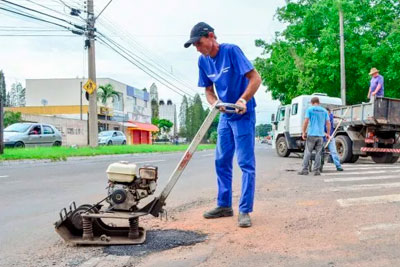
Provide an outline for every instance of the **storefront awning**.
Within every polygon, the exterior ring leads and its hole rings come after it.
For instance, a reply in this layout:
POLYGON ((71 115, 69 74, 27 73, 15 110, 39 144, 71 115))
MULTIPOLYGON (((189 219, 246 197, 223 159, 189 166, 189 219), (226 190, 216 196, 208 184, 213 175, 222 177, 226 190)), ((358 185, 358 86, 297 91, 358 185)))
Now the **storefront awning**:
POLYGON ((152 124, 148 123, 143 123, 135 121, 128 121, 127 123, 134 125, 135 126, 125 126, 128 127, 130 129, 136 130, 140 130, 154 132, 158 132, 159 130, 160 129, 156 126, 152 124))

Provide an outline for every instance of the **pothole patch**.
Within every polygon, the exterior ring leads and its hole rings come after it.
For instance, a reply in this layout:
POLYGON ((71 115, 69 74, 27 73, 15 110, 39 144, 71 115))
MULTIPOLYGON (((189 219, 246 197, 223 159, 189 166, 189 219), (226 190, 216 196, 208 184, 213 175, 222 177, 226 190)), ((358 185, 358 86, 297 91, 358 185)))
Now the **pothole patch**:
POLYGON ((155 252, 166 250, 181 246, 187 246, 202 242, 204 242, 207 238, 206 234, 199 233, 191 231, 173 230, 153 230, 151 231, 147 231, 146 242, 140 245, 118 246, 111 246, 104 248, 104 253, 113 255, 122 256, 143 256, 150 253, 155 252))

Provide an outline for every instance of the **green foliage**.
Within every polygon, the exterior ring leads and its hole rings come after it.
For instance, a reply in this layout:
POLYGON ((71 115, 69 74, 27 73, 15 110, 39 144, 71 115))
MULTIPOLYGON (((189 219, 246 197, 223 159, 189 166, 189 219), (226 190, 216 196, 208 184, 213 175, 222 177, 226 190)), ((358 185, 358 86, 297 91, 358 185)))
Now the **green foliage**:
POLYGON ((157 102, 157 100, 153 99, 152 101, 151 99, 151 104, 152 118, 158 118, 159 116, 159 106, 157 102))
POLYGON ((113 86, 109 83, 105 85, 100 85, 99 88, 97 96, 101 103, 107 106, 107 102, 109 98, 115 99, 113 98, 116 97, 119 99, 120 95, 117 91, 114 90, 113 86))
MULTIPOLYGON (((339 1, 325 0, 288 0, 286 5, 277 11, 277 18, 288 26, 284 31, 276 33, 276 39, 271 43, 261 40, 256 40, 256 46, 264 48, 263 57, 255 59, 255 66, 262 76, 263 82, 272 93, 273 98, 281 100, 285 104, 290 103, 292 98, 302 94, 310 94, 316 92, 322 92, 332 96, 340 97, 340 91, 339 12, 339 1)), ((400 92, 400 3, 396 0, 341 0, 340 4, 344 14, 344 29, 345 43, 347 102, 351 104, 359 103, 366 100, 370 77, 368 73, 371 67, 377 67, 385 79, 385 96, 400 98, 400 92)))
POLYGON ((21 121, 21 114, 22 113, 18 112, 5 111, 3 115, 4 115, 3 119, 4 127, 8 127, 7 126, 21 121))
POLYGON ((270 124, 261 124, 256 126, 256 136, 264 137, 268 136, 268 134, 271 130, 272 132, 272 125, 270 124))
POLYGON ((158 126, 161 131, 165 133, 168 133, 172 127, 173 125, 174 124, 170 121, 166 119, 159 119, 158 122, 158 126))
POLYGON ((5 105, 6 107, 6 87, 5 78, 4 74, 2 70, 0 70, 0 97, 4 107, 5 105))
POLYGON ((188 102, 188 108, 186 109, 185 124, 185 131, 186 135, 185 136, 188 140, 192 140, 195 135, 202 124, 207 114, 202 105, 202 102, 199 94, 196 94, 193 100, 193 101, 188 102))
MULTIPOLYGON (((7 148, 4 150, 4 154, 0 155, 0 161, 5 160, 32 159, 49 159, 53 161, 66 160, 70 157, 83 156, 109 155, 118 154, 147 153, 162 152, 185 151, 189 145, 124 145, 122 146, 101 146, 93 148, 91 147, 81 147, 77 148, 65 147, 47 147, 25 148, 21 149, 7 148)), ((208 144, 206 145, 199 145, 198 150, 212 149, 216 146, 208 144)))
POLYGON ((212 131, 214 132, 211 132, 209 139, 210 143, 215 144, 217 143, 217 138, 218 136, 217 131, 212 131))

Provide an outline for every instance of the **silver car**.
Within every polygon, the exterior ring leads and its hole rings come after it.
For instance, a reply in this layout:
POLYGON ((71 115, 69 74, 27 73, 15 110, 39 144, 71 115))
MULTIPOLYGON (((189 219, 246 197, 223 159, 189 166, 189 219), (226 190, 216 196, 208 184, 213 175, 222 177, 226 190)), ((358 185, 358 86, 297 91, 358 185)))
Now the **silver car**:
POLYGON ((4 129, 4 143, 5 147, 23 147, 46 146, 62 146, 62 137, 60 132, 53 126, 48 124, 34 123, 16 123, 11 125, 10 125, 4 129))
POLYGON ((126 143, 126 137, 124 133, 120 131, 114 131, 104 131, 99 133, 98 136, 98 141, 99 145, 125 145, 126 143))

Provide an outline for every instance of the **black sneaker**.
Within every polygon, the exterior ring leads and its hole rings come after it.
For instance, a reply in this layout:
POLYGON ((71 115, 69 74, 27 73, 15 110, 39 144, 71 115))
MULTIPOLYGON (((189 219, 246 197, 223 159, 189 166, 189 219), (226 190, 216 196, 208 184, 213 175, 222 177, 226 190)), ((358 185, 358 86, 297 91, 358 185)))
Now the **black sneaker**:
POLYGON ((252 225, 251 220, 249 214, 250 213, 241 213, 240 211, 239 215, 238 220, 239 227, 246 228, 251 226, 252 225))
POLYGON ((336 170, 339 171, 344 171, 342 167, 337 167, 336 170))
POLYGON ((303 171, 298 172, 298 175, 308 175, 309 173, 309 172, 305 170, 301 170, 303 171))
POLYGON ((224 217, 228 217, 233 216, 233 211, 231 207, 217 207, 213 209, 204 213, 203 216, 204 218, 208 219, 224 217))
POLYGON ((314 176, 320 176, 321 175, 320 171, 315 171, 314 174, 314 176))

